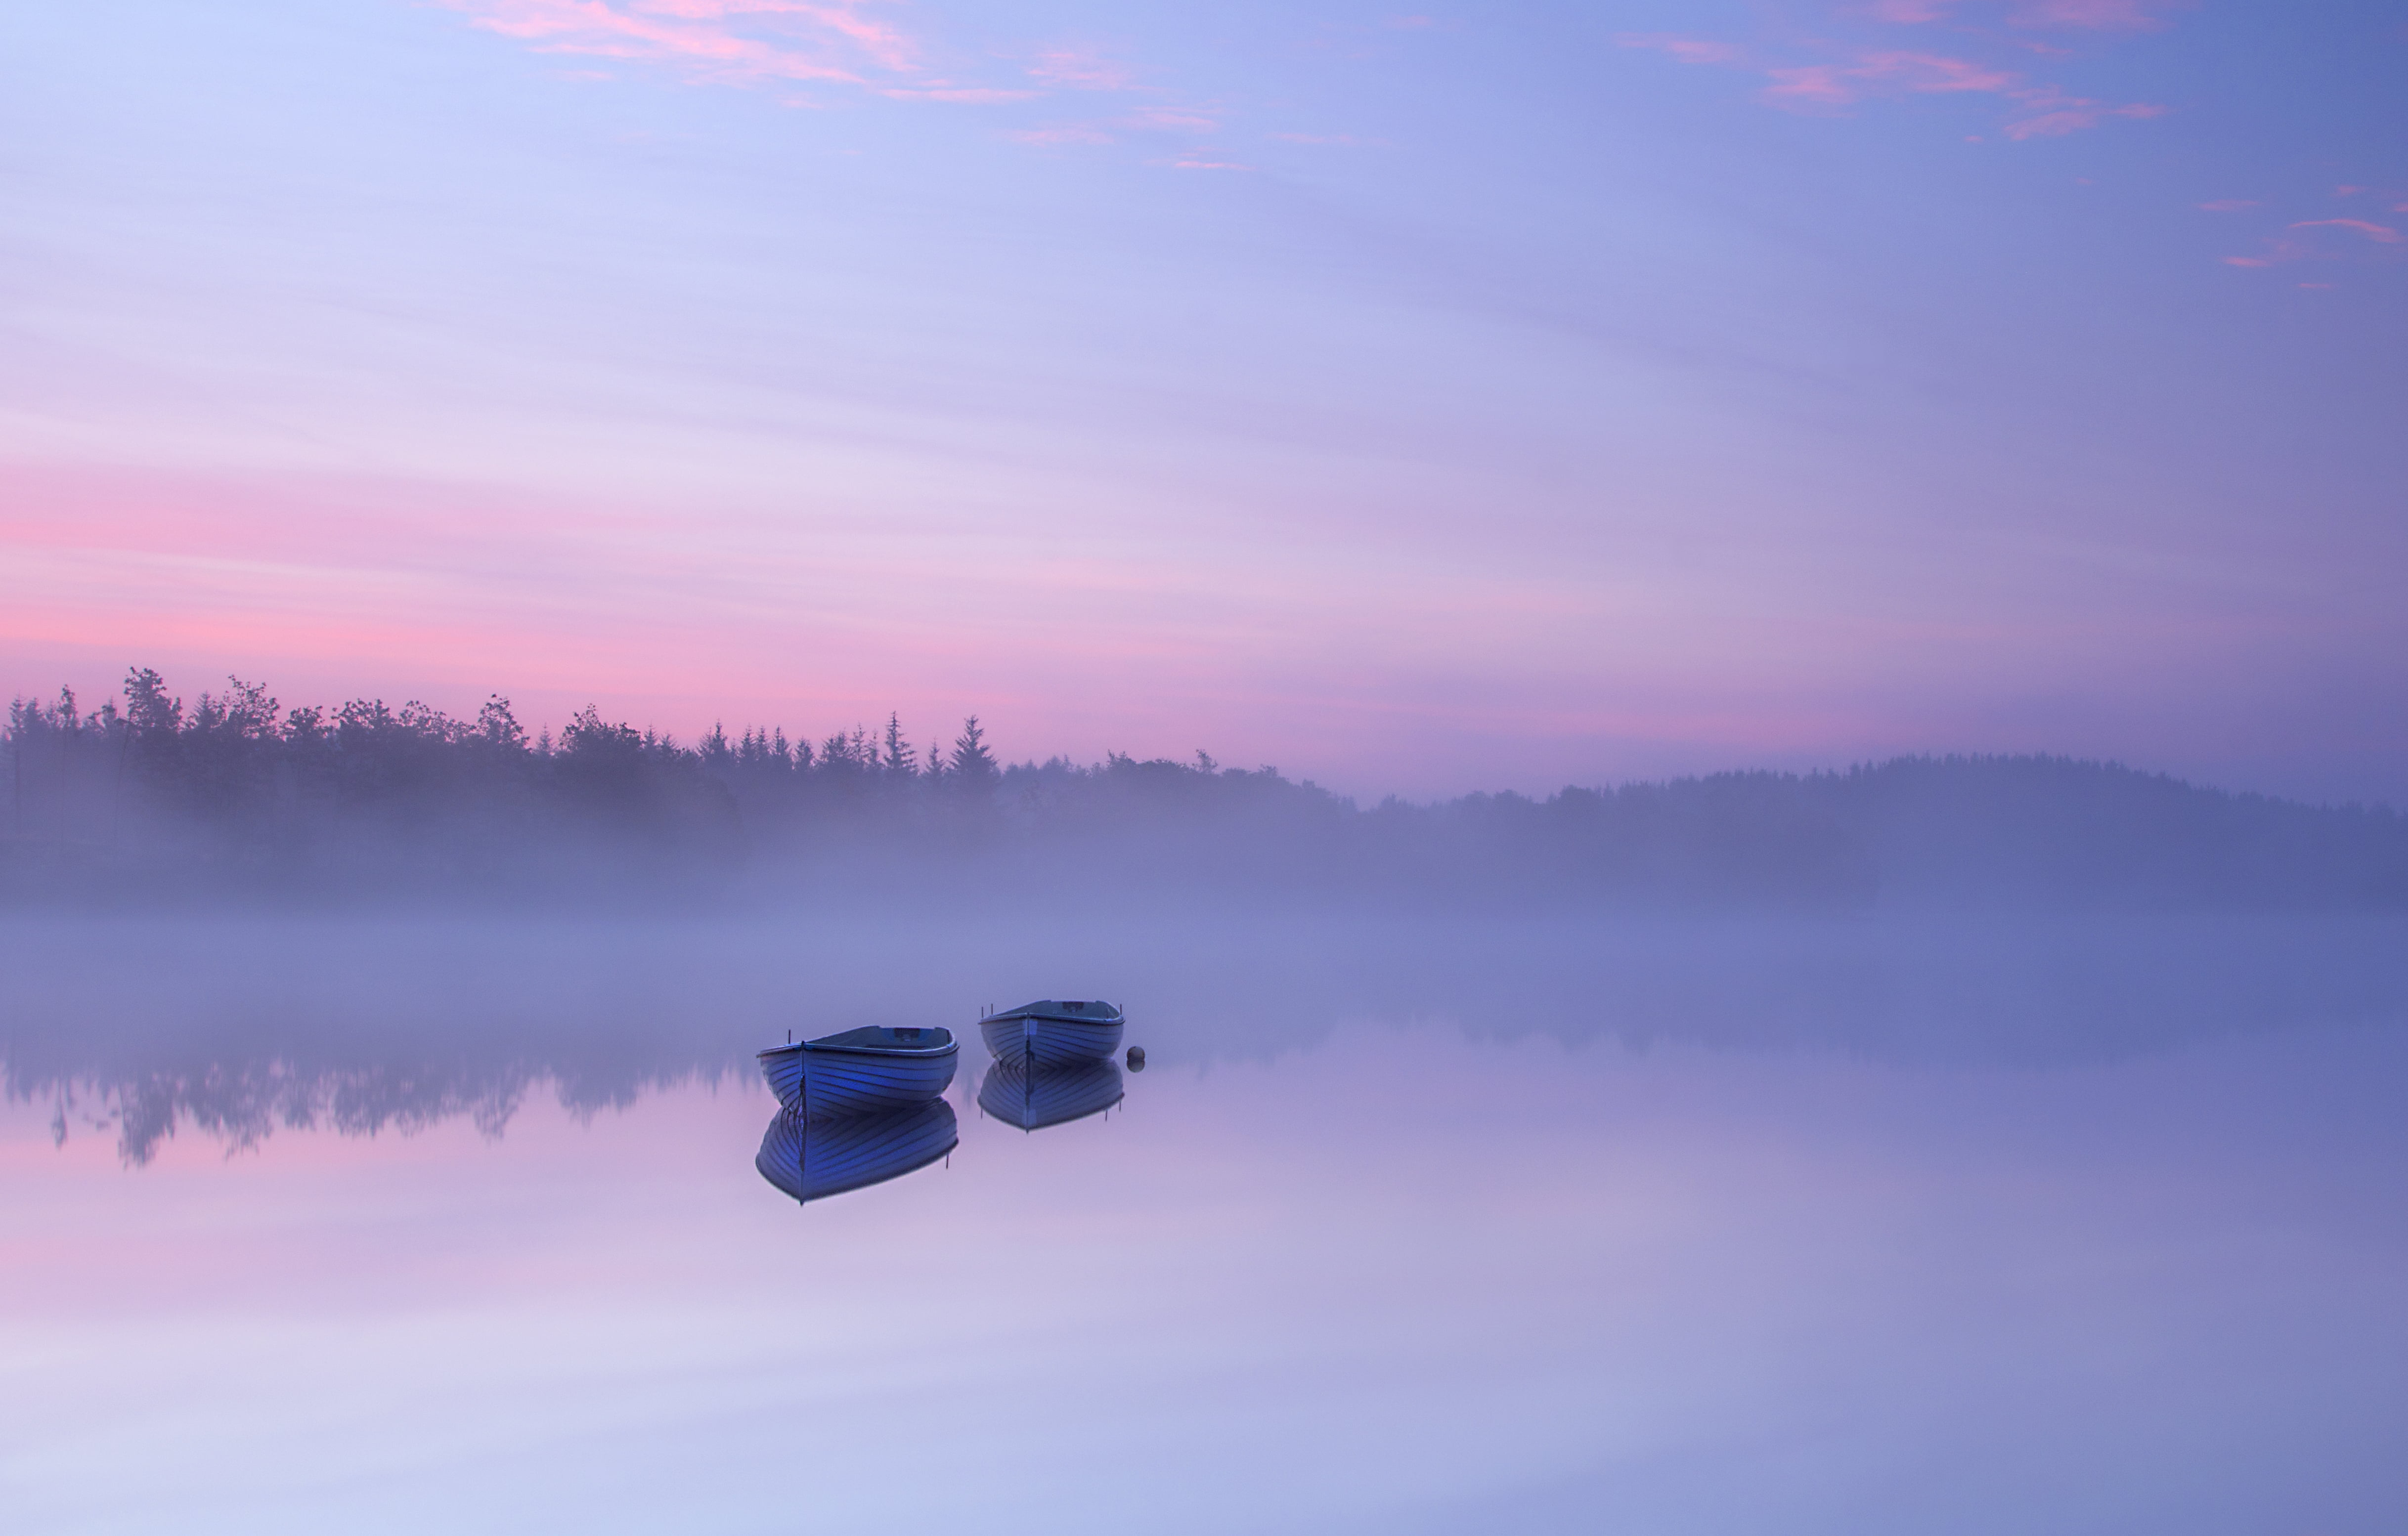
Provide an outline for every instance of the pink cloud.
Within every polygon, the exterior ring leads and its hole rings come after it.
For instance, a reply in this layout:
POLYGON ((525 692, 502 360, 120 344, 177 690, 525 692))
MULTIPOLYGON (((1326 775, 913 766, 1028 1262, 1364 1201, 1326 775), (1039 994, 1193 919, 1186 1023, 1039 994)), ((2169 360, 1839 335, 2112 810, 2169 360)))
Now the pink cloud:
POLYGON ((1143 130, 1164 130, 1209 133, 1220 127, 1219 120, 1194 109, 1166 107, 1146 109, 1132 114, 1124 121, 1126 126, 1143 130))
POLYGON ((1834 65, 1808 65, 1769 69, 1766 73, 1773 82, 1764 92, 1768 99, 1840 107, 1857 100, 1861 92, 1850 78, 1850 72, 1834 65))
POLYGON ((1126 65, 1103 56, 1097 50, 1076 46, 1062 46, 1039 52, 1036 62, 1028 66, 1028 74, 1045 84, 1060 88, 1110 92, 1131 90, 1134 78, 1126 65))
POLYGON ((860 74, 824 56, 718 26, 721 15, 685 16, 666 7, 639 11, 634 5, 615 6, 605 0, 452 0, 453 7, 468 13, 477 28, 534 44, 541 50, 675 63, 723 77, 759 77, 858 82, 860 74))
POLYGON ((930 77, 918 41, 874 13, 883 0, 437 0, 468 17, 472 26, 552 52, 667 64, 704 80, 741 84, 768 80, 826 81, 860 86, 899 98, 976 105, 1027 100, 1035 92, 987 87, 930 77))
POLYGON ((1092 92, 1134 92, 1155 97, 1155 105, 1138 107, 1105 125, 1068 125, 1013 135, 1033 143, 1111 142, 1105 128, 1136 133, 1171 132, 1185 135, 1211 134, 1221 127, 1221 117, 1208 109, 1160 101, 1163 92, 1140 87, 1130 67, 1085 46, 1063 46, 1042 51, 1027 68, 1028 75, 1051 87, 1092 92))
MULTIPOLYGON (((1762 94, 1769 103, 1784 107, 1836 109, 1882 93, 1999 95, 2016 104, 2004 134, 2014 140, 2058 135, 2096 126, 2112 118, 2137 120, 2159 116, 2168 109, 2154 104, 2117 105, 2070 95, 2054 86, 2028 84, 2014 71, 1965 58, 1915 50, 1869 49, 1846 60, 1769 65, 1748 63, 1738 49, 1721 41, 1668 34, 1625 34, 1615 38, 1619 46, 1659 51, 1683 64, 1729 66, 1761 74, 1768 83, 1762 94)), ((1905 22, 1934 20, 1942 13, 1941 0, 1881 0, 1872 12, 1882 20, 1905 22)))
POLYGON ((1922 24, 1943 19, 1953 0, 1873 0, 1864 8, 1867 14, 1877 20, 1901 24, 1922 24))
POLYGON ((1883 86, 1921 93, 1977 92, 2000 93, 2014 89, 2017 77, 1956 58, 1897 50, 1880 50, 1862 54, 1852 64, 1776 67, 1765 72, 1773 82, 1764 93, 1777 102, 1831 106, 1847 105, 1868 93, 1868 87, 1883 86))
POLYGON ((1098 145, 1113 142, 1112 135, 1096 127, 1080 124, 1064 124, 1013 132, 1010 136, 1021 142, 1043 146, 1056 146, 1075 144, 1098 145))
POLYGON ((2227 199, 2198 204, 2198 207, 2203 211, 2219 212, 2237 212, 2260 206, 2257 200, 2238 199, 2227 199))
POLYGON ((964 104, 986 105, 1010 103, 1033 99, 1039 92, 1018 90, 932 84, 924 87, 892 87, 882 90, 881 94, 897 100, 923 100, 964 104))
POLYGON ((1247 172, 1254 168, 1240 163, 1193 159, 1180 159, 1170 163, 1173 168, 1184 170, 1231 171, 1247 172))
POLYGON ((2297 221, 2288 227, 2295 229, 2334 227, 2353 230, 2379 243, 2387 244, 2399 243, 2402 238, 2399 231, 2365 220, 2353 219, 2330 219, 2297 221))
POLYGON ((2069 97, 2046 89, 2015 93, 2025 115, 2008 122, 2003 129, 2010 138, 2019 141, 2036 137, 2057 136, 2094 127, 2111 118, 2143 120, 2163 115, 2168 108, 2148 103, 2113 106, 2086 98, 2069 97))
POLYGON ((918 68, 918 49, 914 42, 896 29, 859 14, 860 0, 834 0, 817 5, 801 0, 635 0, 641 8, 701 21, 727 21, 745 16, 792 16, 842 37, 883 67, 899 73, 918 68))
POLYGON ((1696 64, 1722 64, 1737 63, 1739 50, 1726 43, 1666 34, 1622 34, 1614 39, 1620 47, 1646 49, 1663 52, 1682 63, 1696 64))
MULTIPOLYGON (((2319 258, 2319 250, 2309 243, 2287 237, 2266 242, 2266 250, 2257 255, 2228 255, 2224 263, 2229 267, 2276 267, 2280 264, 2319 258)), ((2401 233, 2382 224, 2367 224, 2364 219, 2303 219, 2291 229, 2348 229, 2382 246, 2399 246, 2401 233)))
POLYGON ((1912 52, 1889 51, 1864 54, 1851 72, 1867 79, 1894 80, 1911 92, 1979 92, 2003 93, 2015 86, 2016 76, 1956 58, 1912 52))
MULTIPOLYGON (((2165 25, 2161 13, 2177 7, 2187 0, 2015 0, 2007 7, 2007 20, 2011 25, 2028 29, 2141 30, 2165 25)), ((1922 24, 1946 20, 1960 0, 1869 0, 1856 10, 1875 20, 1899 24, 1922 24)))
POLYGON ((2166 24, 2160 12, 2176 7, 2165 0, 2020 0, 2009 12, 2009 22, 2021 27, 2097 30, 2145 30, 2166 24))

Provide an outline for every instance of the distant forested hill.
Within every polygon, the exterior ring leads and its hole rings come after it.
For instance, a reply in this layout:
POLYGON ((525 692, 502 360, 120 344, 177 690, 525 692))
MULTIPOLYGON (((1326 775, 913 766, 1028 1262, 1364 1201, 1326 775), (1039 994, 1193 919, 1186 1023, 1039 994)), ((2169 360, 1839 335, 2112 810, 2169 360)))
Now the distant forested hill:
POLYGON ((2408 907, 2408 823, 2387 808, 2316 807, 2207 789, 2109 764, 2042 757, 1913 758, 1828 774, 1732 773, 1661 783, 1363 807, 1309 783, 1197 760, 999 764, 972 718, 949 749, 915 749, 896 722, 810 742, 774 730, 714 731, 692 746, 582 712, 558 735, 529 736, 499 697, 466 721, 417 704, 283 709, 260 686, 236 682, 187 706, 155 672, 136 670, 120 699, 85 712, 72 696, 12 704, 5 743, 7 800, 0 889, 19 903, 398 895, 674 901, 838 893, 907 900, 1073 900, 1168 890, 1396 903, 1727 904, 1799 908, 1979 904, 2223 909, 2408 907))

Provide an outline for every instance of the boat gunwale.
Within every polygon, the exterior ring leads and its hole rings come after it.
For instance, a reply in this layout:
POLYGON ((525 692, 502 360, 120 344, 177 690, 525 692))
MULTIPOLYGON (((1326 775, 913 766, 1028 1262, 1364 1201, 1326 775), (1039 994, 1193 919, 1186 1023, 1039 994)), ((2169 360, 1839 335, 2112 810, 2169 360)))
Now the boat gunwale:
POLYGON ((766 1059, 799 1052, 811 1052, 824 1055, 858 1055, 880 1059, 932 1059, 959 1051, 961 1043, 957 1035, 941 1045, 832 1045, 802 1040, 756 1051, 756 1059, 766 1059))
POLYGON ((1098 1028, 1121 1027, 1125 1024, 1125 1017, 1118 1015, 1104 1019, 1095 1017, 1015 1010, 1008 1014, 997 1014, 980 1020, 981 1025, 1019 1021, 1039 1021, 1086 1025, 1098 1028))
POLYGON ((1125 1010, 1102 999, 1079 1000, 1046 998, 984 1016, 980 1019, 981 1024, 1022 1018, 1039 1018, 1067 1022, 1109 1023, 1125 1022, 1125 1010), (1108 1010, 1102 1015, 1087 1011, 1096 1009, 1108 1010))
POLYGON ((881 1059, 930 1059, 958 1052, 961 1042, 954 1040, 943 1045, 931 1047, 919 1046, 902 1047, 847 1045, 824 1045, 809 1043, 799 1043, 798 1048, 821 1055, 858 1055, 881 1059))

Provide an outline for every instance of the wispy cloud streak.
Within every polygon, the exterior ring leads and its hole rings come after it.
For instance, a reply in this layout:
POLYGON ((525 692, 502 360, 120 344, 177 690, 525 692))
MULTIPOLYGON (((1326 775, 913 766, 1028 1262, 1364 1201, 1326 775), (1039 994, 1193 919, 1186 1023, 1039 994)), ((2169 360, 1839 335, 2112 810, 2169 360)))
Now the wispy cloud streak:
MULTIPOLYGON (((2162 115, 2165 107, 2143 103, 2115 103, 2076 95, 2003 65, 1959 54, 1871 43, 1813 45, 1821 57, 1795 58, 1797 50, 1773 50, 1746 47, 1724 39, 1661 33, 1633 33, 1616 39, 1624 47, 1656 51, 1684 64, 1729 68, 1756 75, 1767 82, 1760 95, 1768 104, 1792 110, 1838 113, 1876 97, 1968 94, 1995 96, 2011 105, 2000 132, 2013 140, 2057 136, 2091 128, 2114 119, 2138 120, 2162 115)), ((2048 0, 2010 8, 2005 19, 2019 27, 2112 30, 2157 25, 2159 7, 2140 0, 2048 0)), ((1928 27, 1949 21, 1959 7, 1951 0, 1879 0, 1843 14, 1890 27, 1928 27)))
MULTIPOLYGON (((2181 7, 2185 0, 2019 0, 2003 7, 2005 22, 2014 27, 2035 30, 2128 31, 2153 29, 2166 24, 2165 13, 2181 7)), ((1858 13, 1887 23, 1913 25, 1946 22, 1990 7, 1966 4, 1961 0, 1874 0, 1856 8, 1858 13)))
POLYGON ((2398 244, 2402 238, 2399 231, 2363 220, 2338 218, 2296 221, 2288 227, 2295 229, 2324 228, 2340 228, 2352 230, 2382 244, 2398 244))
POLYGON ((737 86, 807 82, 846 87, 886 99, 974 106, 1006 106, 1075 94, 1130 97, 1110 115, 1043 121, 1005 130, 1013 141, 1043 148, 1110 145, 1128 136, 1175 136, 1188 140, 1183 154, 1154 163, 1181 168, 1243 169, 1197 139, 1223 126, 1217 109, 1181 102, 1173 93, 1141 81, 1140 69, 1108 48, 1082 41, 1061 42, 1002 56, 1015 60, 1016 74, 998 82, 949 78, 929 63, 930 48, 886 17, 895 0, 435 0, 479 29, 546 51, 666 67, 696 83, 737 86))
POLYGON ((2281 235, 2268 237, 2258 253, 2223 257, 2223 264, 2247 269, 2267 268, 2304 260, 2339 260, 2347 254, 2345 248, 2356 243, 2346 240, 2340 245, 2295 232, 2340 230, 2386 250, 2364 253, 2376 259, 2395 259, 2399 248, 2408 247, 2408 240, 2399 229, 2366 220, 2350 218, 2323 218, 2290 221, 2281 235))
POLYGON ((1106 92, 1119 92, 1134 89, 1134 74, 1127 64, 1111 58, 1099 50, 1083 45, 1060 45, 1040 50, 1026 70, 1029 76, 1046 85, 1059 88, 1106 92))
POLYGON ((932 72, 922 42, 884 17, 885 0, 438 0, 480 29, 546 51, 668 67, 697 82, 731 85, 813 82, 852 86, 893 98, 968 104, 1015 103, 1042 93, 1039 90, 953 80, 932 72))

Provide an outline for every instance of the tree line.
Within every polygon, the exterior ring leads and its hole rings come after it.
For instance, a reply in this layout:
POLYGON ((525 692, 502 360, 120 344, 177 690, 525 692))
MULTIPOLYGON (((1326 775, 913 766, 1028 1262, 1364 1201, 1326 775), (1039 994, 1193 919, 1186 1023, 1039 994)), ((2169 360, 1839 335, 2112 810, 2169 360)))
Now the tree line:
POLYGON ((668 850, 684 843, 705 850, 741 838, 746 812, 769 824, 814 801, 974 804, 991 797, 1002 773, 974 717, 949 750, 917 750, 893 718, 881 737, 858 728, 819 742, 790 741, 782 730, 712 731, 696 745, 603 718, 590 704, 560 730, 528 733, 505 697, 494 696, 465 720, 414 700, 396 708, 379 699, 284 709, 263 685, 230 677, 223 692, 205 691, 188 707, 154 669, 134 668, 118 697, 85 711, 69 689, 51 701, 13 700, 7 729, 10 831, 16 840, 103 848, 171 847, 189 854, 287 858, 329 842, 417 842, 431 855, 579 836, 668 850))
POLYGON ((466 720, 416 702, 284 708, 262 685, 236 679, 187 704, 153 669, 134 668, 120 695, 86 711, 72 693, 11 703, 6 735, 9 835, 0 843, 0 890, 22 901, 67 894, 203 895, 230 889, 638 893, 833 888, 938 899, 962 889, 1069 896, 1168 889, 1412 903, 1592 900, 1847 907, 1928 901, 2145 905, 2387 907, 2408 905, 2408 826, 2388 808, 2313 806, 2203 788, 2114 765, 2038 756, 1908 758, 1827 774, 1739 772, 1655 783, 1366 805, 1270 769, 1225 769, 1211 759, 1000 761, 973 715, 948 747, 912 743, 898 718, 811 740, 776 727, 714 728, 693 745, 581 710, 558 732, 528 732, 498 694, 466 720))

